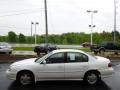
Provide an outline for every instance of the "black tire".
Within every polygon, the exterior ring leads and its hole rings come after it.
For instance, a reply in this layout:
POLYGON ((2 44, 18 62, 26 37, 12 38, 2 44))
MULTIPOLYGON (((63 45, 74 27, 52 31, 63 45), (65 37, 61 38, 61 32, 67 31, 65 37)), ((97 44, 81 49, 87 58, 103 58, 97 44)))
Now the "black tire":
POLYGON ((40 54, 40 52, 37 52, 38 57, 40 54))
POLYGON ((9 55, 13 54, 11 53, 13 52, 9 52, 9 55))
POLYGON ((98 73, 96 72, 90 71, 92 72, 87 72, 84 77, 84 81, 88 84, 90 85, 94 85, 98 83, 101 79, 98 73))
POLYGON ((104 55, 105 51, 104 49, 100 49, 99 52, 100 54, 104 55))
POLYGON ((96 51, 94 51, 94 54, 97 55, 99 53, 96 51))
POLYGON ((13 53, 11 52, 7 52, 4 54, 10 55, 13 53))
POLYGON ((50 53, 50 49, 49 51, 48 49, 47 54, 50 53))
POLYGON ((28 71, 23 71, 19 73, 17 77, 17 82, 18 80, 19 84, 26 86, 24 85, 31 85, 35 83, 35 81, 34 77, 32 73, 28 71))
POLYGON ((116 52, 114 52, 115 55, 119 55, 118 54, 117 50, 116 52))

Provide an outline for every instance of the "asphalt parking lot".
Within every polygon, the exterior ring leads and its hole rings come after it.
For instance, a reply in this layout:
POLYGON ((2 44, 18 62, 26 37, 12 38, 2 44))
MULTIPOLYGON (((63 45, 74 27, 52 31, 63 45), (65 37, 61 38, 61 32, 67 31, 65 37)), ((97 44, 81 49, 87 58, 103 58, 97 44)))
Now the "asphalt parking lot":
POLYGON ((103 79, 103 81, 96 85, 92 86, 87 85, 81 81, 51 81, 37 82, 35 85, 31 86, 21 86, 14 81, 12 81, 6 78, 5 71, 8 67, 9 67, 10 63, 0 63, 0 90, 120 90, 120 64, 119 66, 120 62, 120 61, 114 61, 113 63, 115 71, 115 72, 112 76, 112 77, 107 78, 103 79))

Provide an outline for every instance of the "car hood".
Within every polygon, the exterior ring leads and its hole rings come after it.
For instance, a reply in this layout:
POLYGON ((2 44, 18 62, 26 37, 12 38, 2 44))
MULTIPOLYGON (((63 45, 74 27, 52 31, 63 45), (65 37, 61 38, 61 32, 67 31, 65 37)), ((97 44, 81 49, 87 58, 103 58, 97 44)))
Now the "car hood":
POLYGON ((29 58, 31 59, 26 59, 16 62, 15 61, 12 65, 11 63, 11 66, 15 66, 24 65, 28 65, 33 64, 33 61, 34 63, 37 58, 29 58))

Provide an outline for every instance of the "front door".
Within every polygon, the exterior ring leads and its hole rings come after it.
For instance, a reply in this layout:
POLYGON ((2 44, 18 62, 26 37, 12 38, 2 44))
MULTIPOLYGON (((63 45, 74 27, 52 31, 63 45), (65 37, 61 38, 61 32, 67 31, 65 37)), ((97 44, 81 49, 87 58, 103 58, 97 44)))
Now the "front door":
POLYGON ((40 64, 38 70, 37 68, 38 72, 37 71, 39 79, 63 79, 64 77, 64 53, 56 53, 52 55, 45 60, 46 62, 46 64, 41 64, 43 63, 40 64))

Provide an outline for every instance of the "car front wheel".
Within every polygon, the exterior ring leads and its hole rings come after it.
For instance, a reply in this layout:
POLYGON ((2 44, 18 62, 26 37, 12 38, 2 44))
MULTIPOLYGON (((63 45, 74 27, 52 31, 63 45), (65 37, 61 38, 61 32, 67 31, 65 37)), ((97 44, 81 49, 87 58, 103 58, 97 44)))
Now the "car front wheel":
POLYGON ((5 52, 5 54, 10 55, 13 53, 11 52, 5 52))
POLYGON ((94 51, 94 54, 97 55, 99 53, 96 51, 94 51))
POLYGON ((100 80, 99 74, 98 74, 95 72, 89 72, 85 75, 84 80, 87 84, 92 85, 97 84, 100 80))
POLYGON ((30 72, 23 72, 19 73, 17 80, 20 84, 25 85, 29 85, 34 83, 34 77, 32 73, 30 72))

